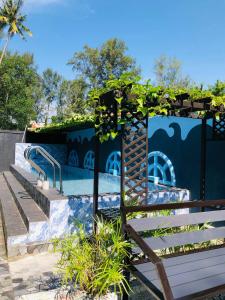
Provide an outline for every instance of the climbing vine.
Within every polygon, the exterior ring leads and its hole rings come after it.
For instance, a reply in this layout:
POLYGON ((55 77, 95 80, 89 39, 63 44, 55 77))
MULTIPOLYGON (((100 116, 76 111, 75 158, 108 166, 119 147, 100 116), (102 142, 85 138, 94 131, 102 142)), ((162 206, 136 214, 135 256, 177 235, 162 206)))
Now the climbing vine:
MULTIPOLYGON (((105 122, 106 122, 104 113, 107 109, 107 107, 101 104, 100 100, 102 95, 110 91, 114 90, 114 101, 118 102, 117 120, 117 124, 121 125, 131 121, 129 118, 124 118, 129 111, 140 113, 144 118, 147 114, 151 117, 158 115, 167 115, 171 105, 178 95, 187 94, 189 95, 188 101, 193 101, 210 98, 211 107, 218 108, 224 107, 225 101, 225 92, 215 94, 212 89, 205 90, 195 87, 188 89, 165 88, 160 86, 154 86, 150 81, 142 82, 140 77, 136 76, 135 77, 128 73, 122 75, 119 79, 111 78, 105 83, 105 88, 92 90, 89 94, 89 100, 96 108, 96 117, 98 117, 98 121, 95 125, 97 130, 97 134, 102 142, 107 140, 110 138, 115 138, 119 133, 119 126, 116 128, 110 128, 106 131, 102 129, 105 122)), ((220 111, 215 115, 219 117, 220 111)), ((199 112, 199 114, 203 114, 206 112, 199 112)))

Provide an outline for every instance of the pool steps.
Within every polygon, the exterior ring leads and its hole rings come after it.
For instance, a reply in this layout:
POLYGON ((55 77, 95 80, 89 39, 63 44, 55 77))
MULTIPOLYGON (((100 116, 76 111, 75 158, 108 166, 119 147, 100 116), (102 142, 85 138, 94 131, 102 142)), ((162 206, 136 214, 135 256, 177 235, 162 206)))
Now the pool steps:
POLYGON ((42 222, 47 222, 48 220, 46 216, 29 194, 24 188, 18 181, 11 172, 4 172, 4 177, 13 196, 16 204, 28 231, 30 230, 33 224, 33 223, 42 222))
POLYGON ((35 175, 30 173, 18 166, 11 165, 10 170, 12 172, 5 172, 4 175, 10 185, 11 192, 14 196, 24 221, 28 230, 27 239, 10 239, 7 244, 8 248, 12 249, 12 245, 22 245, 28 249, 33 248, 31 246, 36 243, 39 248, 39 244, 43 244, 44 249, 49 246, 51 247, 51 240, 55 237, 61 237, 69 232, 68 217, 69 212, 68 201, 68 197, 64 196, 57 190, 53 188, 47 190, 43 190, 37 186, 37 179, 35 175))
POLYGON ((7 250, 8 257, 12 257, 17 256, 19 252, 26 253, 28 248, 31 249, 35 249, 34 245, 42 245, 48 243, 50 226, 49 221, 47 217, 33 199, 11 172, 7 171, 0 175, 0 199, 3 222, 4 232, 7 250))
POLYGON ((11 193, 3 174, 0 174, 0 184, 1 190, 0 197, 2 216, 2 218, 4 229, 5 240, 7 245, 10 240, 18 237, 23 239, 27 237, 28 232, 24 222, 21 216, 17 206, 11 193))

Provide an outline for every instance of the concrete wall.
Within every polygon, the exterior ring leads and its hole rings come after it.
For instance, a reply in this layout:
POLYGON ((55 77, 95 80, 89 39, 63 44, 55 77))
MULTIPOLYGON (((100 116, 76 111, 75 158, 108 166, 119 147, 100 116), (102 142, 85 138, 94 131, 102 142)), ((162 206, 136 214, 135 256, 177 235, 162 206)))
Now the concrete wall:
POLYGON ((9 170, 10 163, 11 164, 13 164, 15 159, 15 144, 22 141, 23 136, 23 132, 19 131, 14 131, 0 130, 0 172, 7 170, 9 170))

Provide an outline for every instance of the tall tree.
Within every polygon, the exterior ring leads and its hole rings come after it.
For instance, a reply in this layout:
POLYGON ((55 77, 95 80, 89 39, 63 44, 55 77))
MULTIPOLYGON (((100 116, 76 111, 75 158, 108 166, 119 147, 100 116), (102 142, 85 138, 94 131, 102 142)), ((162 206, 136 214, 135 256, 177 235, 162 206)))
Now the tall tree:
POLYGON ((59 89, 57 105, 57 114, 56 118, 58 122, 62 121, 65 115, 65 109, 67 108, 69 100, 68 99, 68 92, 70 88, 70 81, 63 79, 60 85, 59 89))
POLYGON ((86 93, 87 89, 87 85, 83 79, 79 78, 71 81, 63 80, 61 85, 60 86, 58 98, 57 113, 57 120, 61 122, 63 118, 72 116, 75 113, 84 114, 87 110, 86 93))
POLYGON ((137 68, 135 60, 130 56, 126 54, 127 47, 124 41, 115 38, 107 41, 101 46, 98 48, 92 48, 86 45, 84 46, 83 51, 75 53, 73 57, 68 63, 79 76, 83 77, 86 82, 91 88, 95 88, 104 85, 104 81, 110 78, 111 74, 117 78, 120 77, 122 73, 127 72, 132 72, 137 75, 141 69, 137 68))
POLYGON ((8 53, 0 66, 0 128, 5 129, 18 129, 23 130, 28 123, 36 118, 35 111, 35 103, 34 92, 38 85, 39 79, 33 60, 33 56, 29 54, 18 55, 17 53, 13 54, 8 53))
POLYGON ((59 91, 62 80, 62 77, 56 72, 49 68, 43 72, 42 79, 42 86, 43 94, 44 98, 43 98, 44 114, 44 120, 45 124, 47 124, 50 117, 50 111, 52 108, 52 114, 56 113, 55 112, 58 99, 59 91))
POLYGON ((224 96, 225 94, 225 82, 218 80, 217 80, 215 84, 209 87, 210 91, 214 94, 212 95, 219 96, 224 96))
POLYGON ((33 36, 32 35, 31 31, 23 24, 26 20, 26 15, 21 14, 21 12, 23 4, 23 0, 2 0, 0 8, 0 31, 5 30, 3 29, 7 28, 7 34, 6 41, 1 54, 0 59, 0 65, 7 50, 8 45, 11 38, 16 35, 18 34, 22 39, 25 39, 25 33, 26 33, 31 36, 33 36))
POLYGON ((68 103, 66 111, 65 109, 65 113, 67 116, 71 115, 71 113, 85 114, 85 113, 87 109, 86 97, 87 85, 83 79, 81 78, 80 78, 70 82, 70 86, 68 96, 68 103))
POLYGON ((191 85, 191 81, 189 76, 183 76, 182 71, 182 65, 180 61, 178 59, 169 57, 168 57, 164 55, 162 56, 161 56, 155 61, 154 70, 156 77, 156 83, 159 85, 166 87, 180 87, 180 88, 184 87, 188 87, 191 85))

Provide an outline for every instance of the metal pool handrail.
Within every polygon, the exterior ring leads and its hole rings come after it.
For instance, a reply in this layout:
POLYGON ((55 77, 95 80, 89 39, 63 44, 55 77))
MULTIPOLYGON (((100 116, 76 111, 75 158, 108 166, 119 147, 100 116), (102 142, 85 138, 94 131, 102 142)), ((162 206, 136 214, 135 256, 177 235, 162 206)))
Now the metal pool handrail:
POLYGON ((63 188, 62 177, 61 166, 56 159, 43 148, 40 146, 30 146, 28 152, 28 157, 29 157, 32 151, 35 150, 43 156, 53 167, 53 187, 56 187, 56 177, 55 166, 58 167, 59 173, 60 191, 60 193, 63 193, 63 188))
POLYGON ((58 167, 59 173, 60 190, 60 193, 63 193, 63 189, 62 176, 61 166, 57 160, 49 153, 43 148, 39 146, 34 146, 39 148, 38 149, 39 153, 41 151, 43 156, 44 153, 48 158, 50 160, 58 167))
POLYGON ((42 174, 44 178, 44 180, 47 180, 47 176, 45 172, 34 162, 30 159, 28 157, 28 152, 30 151, 27 151, 31 149, 27 148, 26 148, 24 152, 24 156, 25 158, 32 167, 39 173, 39 178, 41 173, 42 174))

